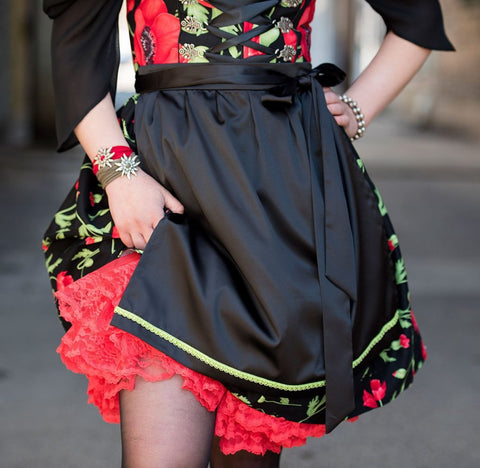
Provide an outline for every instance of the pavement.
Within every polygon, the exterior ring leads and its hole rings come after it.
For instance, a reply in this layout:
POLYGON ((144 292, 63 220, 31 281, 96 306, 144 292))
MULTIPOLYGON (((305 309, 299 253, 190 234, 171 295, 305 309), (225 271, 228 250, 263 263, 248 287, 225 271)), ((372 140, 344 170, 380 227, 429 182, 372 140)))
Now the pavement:
MULTIPOLYGON (((437 133, 415 130, 385 113, 369 128, 368 137, 358 143, 358 148, 386 203, 400 239, 409 275, 414 309, 428 349, 429 359, 412 388, 381 410, 365 414, 354 424, 345 423, 325 438, 310 440, 306 446, 284 451, 281 466, 297 468, 479 468, 480 448, 477 424, 480 414, 480 348, 478 337, 480 326, 480 250, 477 245, 480 228, 480 141, 444 131, 437 133)), ((86 404, 86 379, 65 370, 54 350, 63 334, 53 304, 40 246, 41 234, 75 178, 82 155, 77 151, 57 156, 51 148, 3 149, 0 153, 0 207, 2 214, 0 244, 4 246, 0 261, 0 468, 107 468, 120 466, 119 426, 104 423, 93 406, 86 404)))

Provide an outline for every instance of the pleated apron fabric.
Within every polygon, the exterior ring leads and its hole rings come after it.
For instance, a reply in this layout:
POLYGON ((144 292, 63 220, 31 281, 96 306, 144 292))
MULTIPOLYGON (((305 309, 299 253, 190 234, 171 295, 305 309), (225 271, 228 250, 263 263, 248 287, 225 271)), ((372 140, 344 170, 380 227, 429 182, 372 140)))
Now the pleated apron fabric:
MULTIPOLYGON (((335 122, 326 106, 322 87, 338 84, 343 74, 333 66, 324 65, 312 70, 309 64, 262 65, 188 64, 143 66, 136 85, 141 93, 135 107, 135 137, 144 170, 172 192, 185 207, 185 215, 167 213, 154 231, 113 318, 112 324, 133 334, 188 367, 222 382, 232 392, 262 410, 261 403, 282 401, 272 412, 297 422, 305 419, 302 402, 327 401, 319 411, 311 411, 307 422, 325 424, 328 432, 344 419, 367 410, 362 399, 363 380, 375 361, 376 375, 384 362, 378 358, 380 351, 399 335, 398 310, 409 310, 407 284, 399 284, 389 245, 389 220, 379 208, 379 200, 345 132, 335 122)), ((417 348, 415 362, 401 383, 404 388, 422 362, 417 348)), ((395 397, 399 390, 392 387, 390 396, 395 397)))

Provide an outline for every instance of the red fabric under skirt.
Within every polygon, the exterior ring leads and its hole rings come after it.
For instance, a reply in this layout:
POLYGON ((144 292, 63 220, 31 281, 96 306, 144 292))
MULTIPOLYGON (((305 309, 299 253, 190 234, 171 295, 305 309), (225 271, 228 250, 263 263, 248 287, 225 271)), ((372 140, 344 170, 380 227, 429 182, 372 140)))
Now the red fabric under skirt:
POLYGON ((219 382, 185 367, 133 335, 110 325, 114 311, 140 258, 137 253, 130 253, 70 284, 67 280, 56 293, 62 317, 73 325, 64 336, 57 350, 66 366, 73 372, 85 374, 89 381, 88 388, 89 402, 97 406, 105 421, 113 423, 120 423, 119 402, 119 390, 134 390, 136 375, 153 382, 168 379, 177 374, 183 378, 183 388, 190 391, 207 410, 216 412, 215 435, 220 436, 220 447, 223 453, 230 454, 243 450, 262 455, 268 450, 279 453, 282 447, 288 448, 305 444, 307 436, 319 437, 325 435, 325 425, 298 423, 265 414, 248 406, 233 395, 219 382))

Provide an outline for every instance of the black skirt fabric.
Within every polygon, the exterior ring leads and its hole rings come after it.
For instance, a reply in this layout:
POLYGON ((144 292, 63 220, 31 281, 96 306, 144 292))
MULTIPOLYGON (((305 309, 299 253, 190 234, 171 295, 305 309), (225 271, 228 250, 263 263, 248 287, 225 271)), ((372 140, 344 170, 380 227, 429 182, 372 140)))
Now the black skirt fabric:
MULTIPOLYGON (((112 324, 135 335, 182 364, 219 381, 255 409, 291 420, 327 425, 329 431, 343 420, 392 400, 409 385, 426 356, 410 308, 406 276, 397 241, 381 198, 345 132, 336 124, 325 104, 322 84, 329 84, 329 69, 312 72, 308 65, 292 65, 280 80, 258 80, 258 85, 227 68, 229 78, 188 87, 174 79, 172 86, 135 96, 120 112, 121 123, 130 142, 142 159, 144 169, 176 196, 186 208, 184 216, 168 212, 155 229, 112 320, 112 324)), ((65 277, 75 280, 119 256, 125 249, 114 232, 104 194, 85 160, 80 178, 49 228, 44 243, 54 290, 65 277)), ((201 68, 188 72, 198 77, 201 68)))

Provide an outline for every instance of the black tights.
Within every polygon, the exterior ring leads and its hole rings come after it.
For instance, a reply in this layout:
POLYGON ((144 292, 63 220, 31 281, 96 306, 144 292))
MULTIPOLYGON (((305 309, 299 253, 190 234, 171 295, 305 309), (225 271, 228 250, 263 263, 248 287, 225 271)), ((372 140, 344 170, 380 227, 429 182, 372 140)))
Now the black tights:
POLYGON ((210 462, 210 468, 279 468, 280 455, 270 451, 267 451, 264 456, 256 455, 246 451, 241 451, 231 455, 226 455, 221 452, 219 446, 219 438, 215 437, 213 441, 210 462))
POLYGON ((220 452, 217 438, 213 437, 215 421, 215 413, 207 411, 189 391, 182 390, 182 378, 174 375, 171 379, 159 382, 147 382, 137 376, 134 391, 120 391, 120 398, 122 447, 122 468, 205 468, 211 460, 211 468, 278 468, 280 455, 270 452, 262 456, 243 451, 227 456, 220 452))

